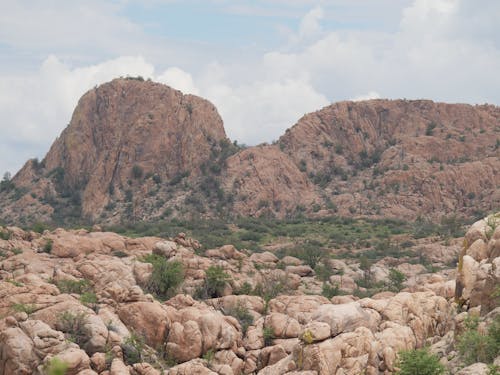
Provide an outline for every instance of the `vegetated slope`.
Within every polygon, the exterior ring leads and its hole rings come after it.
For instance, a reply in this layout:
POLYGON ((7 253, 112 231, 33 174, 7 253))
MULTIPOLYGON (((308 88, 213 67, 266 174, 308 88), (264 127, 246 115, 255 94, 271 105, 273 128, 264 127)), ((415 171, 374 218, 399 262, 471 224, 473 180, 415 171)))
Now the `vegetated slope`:
POLYGON ((324 201, 343 215, 361 214, 413 218, 420 214, 438 217, 445 214, 456 213, 472 214, 478 211, 490 211, 500 206, 500 108, 490 105, 474 106, 462 104, 446 104, 423 100, 371 100, 362 102, 341 102, 326 107, 319 111, 306 115, 280 138, 279 146, 310 179, 320 188, 324 201))
POLYGON ((242 149, 226 137, 221 119, 213 105, 204 99, 179 92, 164 85, 140 79, 117 79, 89 91, 79 101, 70 123, 53 145, 43 161, 30 160, 11 181, 4 181, 0 187, 0 220, 20 224, 41 221, 65 223, 69 220, 114 223, 177 217, 190 218, 225 216, 274 216, 280 218, 298 215, 387 216, 412 219, 420 215, 435 217, 452 214, 472 215, 500 207, 500 149, 500 111, 499 107, 434 103, 430 101, 382 100, 337 103, 305 116, 273 145, 264 145, 242 149))

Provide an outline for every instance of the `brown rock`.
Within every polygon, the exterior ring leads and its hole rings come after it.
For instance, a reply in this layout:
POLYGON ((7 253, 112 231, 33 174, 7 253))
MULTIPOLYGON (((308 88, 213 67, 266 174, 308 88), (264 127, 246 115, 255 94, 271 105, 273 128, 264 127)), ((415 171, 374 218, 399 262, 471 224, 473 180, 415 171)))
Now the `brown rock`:
POLYGON ((171 368, 168 372, 168 375, 217 375, 217 373, 212 371, 205 366, 205 362, 200 359, 193 359, 193 360, 171 368))
POLYGON ((159 302, 135 302, 134 303, 122 304, 117 311, 118 315, 123 322, 134 331, 144 336, 148 344, 154 347, 162 345, 169 333, 170 321, 167 312, 159 302))
POLYGON ((271 329, 274 337, 279 338, 294 338, 298 337, 301 330, 301 326, 298 321, 284 314, 278 313, 271 313, 265 317, 264 322, 264 327, 271 329))
POLYGON ((277 146, 256 146, 243 151, 227 159, 227 170, 224 181, 224 187, 237 197, 234 206, 235 211, 242 215, 248 215, 255 214, 259 215, 271 213, 275 215, 283 217, 287 211, 294 212, 299 205, 309 207, 314 202, 320 200, 319 195, 305 173, 301 172, 288 156, 282 152, 277 146))
POLYGON ((66 374, 69 375, 78 375, 84 370, 90 371, 90 360, 87 354, 83 350, 76 348, 71 347, 57 354, 56 357, 58 358, 68 366, 66 374))
POLYGON ((359 327, 365 327, 373 330, 378 324, 380 320, 379 314, 374 311, 361 308, 358 302, 353 302, 351 303, 336 305, 322 305, 313 313, 312 318, 314 321, 327 323, 330 327, 330 335, 335 336, 343 332, 347 332, 352 331, 359 327))
MULTIPOLYGON (((44 197, 44 189, 57 199, 63 191, 79 192, 81 196, 82 214, 96 219, 108 202, 125 197, 125 189, 130 188, 134 193, 134 215, 141 215, 144 208, 141 203, 149 199, 148 191, 155 189, 157 184, 150 178, 147 184, 141 183, 149 173, 157 176, 158 181, 168 181, 181 174, 188 172, 192 178, 201 174, 200 167, 207 159, 213 149, 219 147, 218 142, 226 139, 221 119, 214 106, 207 101, 195 96, 187 95, 161 84, 145 81, 117 79, 88 91, 80 100, 74 112, 70 123, 53 145, 41 164, 35 166, 30 160, 14 178, 15 184, 20 187, 27 187, 40 192, 39 196, 44 197), (54 178, 44 177, 51 172, 54 178), (128 180, 137 183, 129 185, 128 180)), ((37 200, 32 199, 41 212, 50 211, 50 207, 37 200)))
POLYGON ((330 337, 331 333, 331 329, 329 324, 323 322, 313 321, 305 326, 299 336, 302 341, 310 345, 312 342, 321 341, 326 339, 330 337))
POLYGON ((500 206, 500 176, 497 172, 500 167, 500 160, 497 156, 495 129, 499 121, 500 112, 496 106, 477 106, 436 103, 426 100, 371 100, 359 102, 342 102, 333 104, 303 117, 278 140, 280 148, 301 168, 314 176, 322 191, 335 194, 332 199, 340 215, 357 215, 361 214, 413 218, 424 213, 436 218, 457 210, 470 213, 480 206, 486 210, 500 206), (362 181, 368 178, 374 180, 368 190, 362 181), (482 132, 469 132, 475 123, 482 132), (477 194, 486 192, 487 199, 478 199, 477 194), (375 191, 376 202, 372 199, 375 191))

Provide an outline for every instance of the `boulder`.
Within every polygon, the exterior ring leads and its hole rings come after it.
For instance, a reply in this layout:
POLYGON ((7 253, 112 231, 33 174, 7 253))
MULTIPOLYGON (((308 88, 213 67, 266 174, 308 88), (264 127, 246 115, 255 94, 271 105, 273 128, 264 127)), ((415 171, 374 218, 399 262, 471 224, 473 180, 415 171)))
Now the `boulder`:
POLYGON ((343 332, 347 332, 352 331, 359 327, 366 327, 370 329, 375 329, 380 321, 381 320, 380 316, 377 312, 370 309, 363 309, 358 302, 353 302, 339 305, 327 304, 319 306, 312 315, 312 320, 314 321, 327 323, 330 327, 330 335, 335 336, 343 332))
POLYGON ((122 304, 118 307, 117 312, 120 319, 122 321, 133 331, 143 336, 148 344, 154 347, 157 347, 163 344, 169 333, 170 321, 167 311, 159 302, 134 302, 132 303, 122 304))

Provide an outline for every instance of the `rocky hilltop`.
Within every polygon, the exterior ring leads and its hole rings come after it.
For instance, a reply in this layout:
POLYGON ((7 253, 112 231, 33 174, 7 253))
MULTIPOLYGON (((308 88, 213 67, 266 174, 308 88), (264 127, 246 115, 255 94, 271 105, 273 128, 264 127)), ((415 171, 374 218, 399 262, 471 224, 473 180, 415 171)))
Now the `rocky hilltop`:
POLYGON ((361 102, 345 102, 337 103, 305 116, 279 139, 279 146, 310 179, 321 188, 321 195, 325 201, 331 201, 341 215, 358 214, 413 218, 419 214, 437 216, 454 212, 471 213, 475 210, 492 210, 500 206, 500 108, 486 105, 480 106, 436 103, 426 100, 372 100, 361 102))
POLYGON ((172 217, 257 216, 291 217, 297 214, 354 216, 363 215, 412 219, 420 215, 435 217, 452 214, 475 215, 500 207, 500 108, 486 105, 445 104, 422 100, 377 100, 337 103, 305 116, 276 142, 245 149, 227 140, 221 119, 213 105, 199 97, 187 95, 158 83, 129 78, 115 80, 92 89, 80 99, 69 125, 54 143, 43 161, 29 160, 11 181, 3 181, 0 191, 1 220, 10 223, 28 223, 38 221, 87 221, 107 223, 128 222, 172 217))
POLYGON ((117 213, 124 216, 128 211, 129 217, 141 217, 144 212, 152 213, 147 197, 153 195, 163 184, 169 186, 173 181, 185 179, 192 182, 201 174, 201 167, 209 158, 212 153, 218 152, 221 143, 228 142, 221 119, 215 107, 207 101, 195 96, 187 95, 161 84, 134 79, 117 79, 87 92, 80 100, 74 112, 70 123, 55 142, 42 162, 30 160, 12 180, 19 191, 29 192, 7 210, 15 217, 17 213, 22 216, 33 215, 46 220, 58 210, 65 212, 61 216, 74 215, 98 220, 100 214, 107 208, 112 218, 114 206, 123 201, 117 213))
MULTIPOLYGON (((407 279, 383 276, 380 281, 387 282, 388 290, 366 297, 353 295, 354 284, 388 271, 386 260, 365 268, 359 261, 324 258, 322 264, 333 271, 323 282, 313 268, 290 256, 279 258, 271 252, 253 253, 229 245, 203 250, 199 242, 180 234, 174 238, 129 238, 108 232, 60 229, 39 233, 24 231, 14 227, 0 228, 0 374, 149 375, 211 375, 254 374, 325 375, 392 374, 397 372, 399 352, 430 345, 430 349, 453 374, 489 374, 487 365, 478 361, 500 363, 498 347, 500 325, 499 286, 500 214, 475 223, 467 233, 457 268, 430 273, 422 266, 400 261, 394 265, 407 279), (460 349, 467 332, 476 334, 465 351, 460 349), (470 320, 480 315, 479 331, 472 331, 470 320), (481 337, 489 337, 497 343, 482 341, 481 337), (335 284, 336 292, 328 293, 335 284)), ((442 253, 446 257, 454 253, 453 247, 442 253)))

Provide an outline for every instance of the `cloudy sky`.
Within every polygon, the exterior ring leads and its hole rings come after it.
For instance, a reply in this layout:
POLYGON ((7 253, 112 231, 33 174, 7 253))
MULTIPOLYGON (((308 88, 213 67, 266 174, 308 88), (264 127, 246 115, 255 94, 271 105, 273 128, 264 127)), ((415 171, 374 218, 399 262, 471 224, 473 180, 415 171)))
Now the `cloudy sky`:
POLYGON ((16 172, 29 157, 43 158, 50 145, 67 124, 79 97, 90 88, 118 76, 142 75, 184 91, 208 98, 216 105, 223 119, 229 137, 250 145, 274 140, 304 114, 336 101, 375 98, 427 98, 439 101, 500 104, 500 0, 211 0, 15 0, 0 0, 0 131, 0 171, 16 172))

